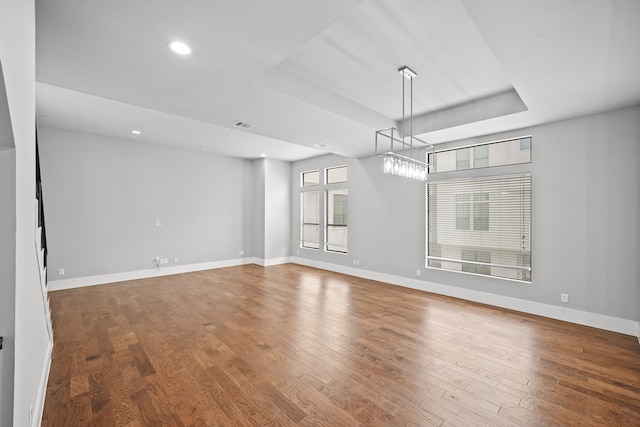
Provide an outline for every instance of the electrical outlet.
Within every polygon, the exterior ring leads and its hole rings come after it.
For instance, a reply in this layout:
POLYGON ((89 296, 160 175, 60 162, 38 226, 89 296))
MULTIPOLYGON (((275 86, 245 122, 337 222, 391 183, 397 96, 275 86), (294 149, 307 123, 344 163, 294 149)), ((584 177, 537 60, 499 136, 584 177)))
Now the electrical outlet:
POLYGON ((178 257, 174 257, 174 263, 178 263, 179 262, 179 258, 178 257))
POLYGON ((156 219, 155 222, 155 226, 158 227, 162 227, 164 226, 164 222, 163 219, 156 219))
POLYGON ((568 294, 562 293, 561 296, 561 302, 563 303, 567 303, 569 302, 569 298, 568 294))
POLYGON ((160 262, 161 265, 168 264, 168 258, 162 258, 161 257, 160 262))
POLYGON ((238 254, 239 256, 243 256, 245 252, 243 251, 245 250, 239 250, 238 254))
POLYGON ((65 275, 65 271, 64 268, 60 268, 59 270, 58 268, 58 276, 63 276, 65 275))
POLYGON ((421 271, 422 270, 418 269, 416 271, 416 276, 419 277, 421 276, 421 271))

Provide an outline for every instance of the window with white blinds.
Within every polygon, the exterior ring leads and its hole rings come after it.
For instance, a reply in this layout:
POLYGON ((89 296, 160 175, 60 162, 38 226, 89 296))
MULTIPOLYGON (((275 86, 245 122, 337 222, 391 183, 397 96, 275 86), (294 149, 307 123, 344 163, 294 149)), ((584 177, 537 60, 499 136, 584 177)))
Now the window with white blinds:
POLYGON ((466 272, 531 282, 531 174, 519 174, 433 182, 427 183, 427 267, 466 272))

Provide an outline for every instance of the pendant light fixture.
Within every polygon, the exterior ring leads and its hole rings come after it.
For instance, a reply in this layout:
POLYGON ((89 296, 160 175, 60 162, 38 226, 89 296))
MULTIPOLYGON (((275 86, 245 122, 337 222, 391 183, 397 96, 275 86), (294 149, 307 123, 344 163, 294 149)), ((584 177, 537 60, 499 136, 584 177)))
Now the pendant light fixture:
POLYGON ((426 181, 429 167, 428 158, 429 152, 434 152, 434 146, 414 136, 412 127, 413 117, 413 79, 418 75, 406 65, 397 69, 402 77, 402 120, 400 124, 400 130, 394 127, 376 131, 375 136, 375 154, 383 157, 383 172, 385 173, 418 180, 426 181), (406 132, 405 111, 406 102, 405 97, 406 90, 405 85, 405 79, 410 81, 410 98, 409 133, 406 132))

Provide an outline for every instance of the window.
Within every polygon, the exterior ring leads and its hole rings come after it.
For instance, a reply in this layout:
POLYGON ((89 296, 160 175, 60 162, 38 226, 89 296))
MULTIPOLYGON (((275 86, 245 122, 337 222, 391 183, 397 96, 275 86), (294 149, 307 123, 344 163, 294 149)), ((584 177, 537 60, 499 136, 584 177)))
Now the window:
POLYGON ((326 184, 333 184, 338 183, 347 182, 347 166, 338 166, 340 167, 326 168, 326 184))
POLYGON ((467 148, 466 149, 462 149, 458 150, 455 151, 456 157, 456 170, 460 170, 469 169, 470 167, 470 150, 471 149, 467 148))
POLYGON ((456 194, 456 230, 469 230, 471 222, 470 213, 470 199, 469 194, 456 194))
POLYGON ((300 248, 323 249, 328 252, 347 253, 348 196, 345 186, 348 176, 348 166, 337 166, 323 169, 324 183, 320 183, 321 172, 317 170, 302 172, 300 176, 300 248), (322 223, 324 227, 324 236, 320 232, 322 223), (324 206, 321 205, 323 194, 324 196, 324 206), (309 189, 304 187, 317 187, 317 189, 309 189))
POLYGON ((521 174, 454 180, 432 181, 427 184, 427 267, 467 272, 526 281, 531 281, 531 174, 521 174))
POLYGON ((326 220, 326 241, 325 248, 327 251, 347 253, 347 229, 348 207, 347 189, 331 189, 326 191, 326 220))
POLYGON ((485 167, 489 166, 488 160, 489 152, 489 145, 481 145, 473 147, 473 168, 478 168, 485 167))
POLYGON ((319 201, 319 191, 309 191, 301 193, 301 247, 305 248, 318 249, 320 248, 319 231, 320 224, 319 217, 320 210, 319 201))
POLYGON ((314 170, 316 171, 303 172, 301 175, 302 179, 302 187, 312 186, 319 185, 320 181, 320 174, 318 170, 314 170))
POLYGON ((489 230, 489 212, 488 193, 476 193, 474 194, 456 194, 456 230, 489 230), (470 215, 473 210, 473 217, 470 215))
POLYGON ((531 163, 531 143, 532 137, 525 137, 479 144, 478 145, 441 150, 434 153, 429 153, 429 161, 432 165, 429 172, 433 173, 457 171, 461 170, 528 163, 531 163))
POLYGON ((475 193, 473 196, 473 229, 476 230, 489 231, 489 193, 475 193))

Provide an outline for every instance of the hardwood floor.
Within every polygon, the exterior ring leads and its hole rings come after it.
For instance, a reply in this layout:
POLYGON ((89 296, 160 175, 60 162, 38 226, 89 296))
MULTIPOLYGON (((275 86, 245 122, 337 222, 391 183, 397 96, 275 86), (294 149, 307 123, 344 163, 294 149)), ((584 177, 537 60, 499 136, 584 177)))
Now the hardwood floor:
POLYGON ((296 265, 265 267, 250 265, 61 291, 51 293, 55 340, 42 426, 376 426, 636 426, 640 425, 640 346, 636 338, 296 265))

